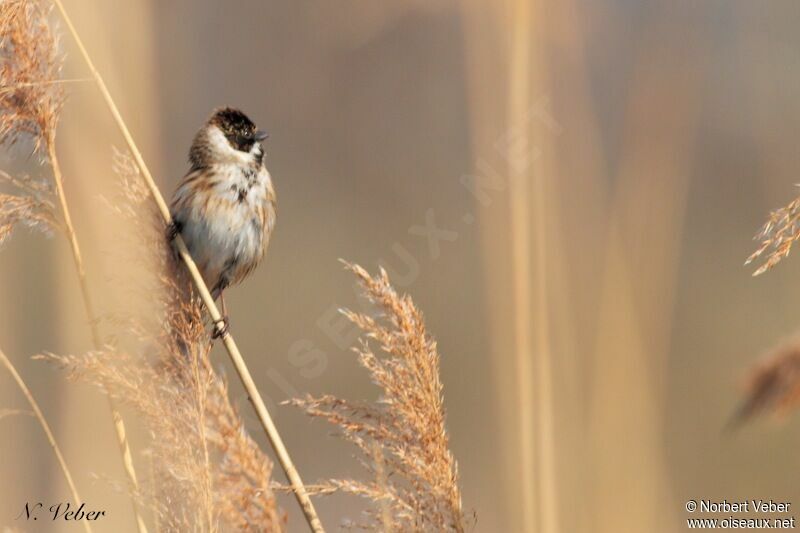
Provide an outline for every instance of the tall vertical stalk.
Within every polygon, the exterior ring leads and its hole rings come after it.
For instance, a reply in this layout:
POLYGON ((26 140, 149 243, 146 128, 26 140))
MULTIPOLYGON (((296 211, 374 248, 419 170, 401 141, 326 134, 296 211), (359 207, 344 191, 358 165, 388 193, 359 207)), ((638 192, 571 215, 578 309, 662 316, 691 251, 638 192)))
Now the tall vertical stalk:
POLYGON ((692 171, 694 138, 701 99, 703 48, 694 31, 687 31, 679 46, 663 46, 663 39, 672 29, 656 12, 644 26, 646 38, 639 44, 626 106, 613 193, 608 218, 606 250, 595 281, 600 288, 590 403, 589 447, 592 455, 593 481, 591 530, 625 533, 676 531, 679 517, 662 505, 670 495, 671 474, 666 459, 664 429, 668 402, 663 389, 675 315, 674 306, 688 193, 692 171), (668 106, 670 111, 657 122, 652 120, 652 110, 668 106), (619 433, 635 429, 636 441, 619 440, 619 433), (636 483, 645 476, 649 481, 645 491, 636 483), (615 506, 619 501, 626 501, 625 509, 615 506))
MULTIPOLYGON (((552 261, 550 254, 557 257, 556 246, 551 248, 547 225, 549 220, 558 221, 556 209, 557 202, 549 194, 554 189, 556 169, 552 125, 537 119, 531 123, 532 145, 540 150, 541 156, 532 158, 531 164, 532 196, 535 275, 534 281, 535 313, 535 367, 534 371, 536 396, 535 407, 538 413, 536 420, 538 495, 541 533, 556 533, 560 530, 558 510, 558 488, 556 472, 555 415, 553 380, 553 348, 550 329, 551 302, 548 269, 552 261)), ((547 24, 543 23, 544 1, 534 3, 530 0, 522 0, 522 3, 534 4, 535 16, 529 16, 530 29, 527 41, 530 53, 531 83, 527 97, 529 109, 535 104, 533 99, 550 93, 549 69, 544 48, 548 40, 545 34, 547 24)), ((518 95, 523 100, 526 95, 518 95)))
MULTIPOLYGON (((264 430, 291 485, 296 498, 312 531, 319 533, 324 531, 307 491, 258 390, 246 364, 232 336, 226 332, 222 337, 222 341, 253 406, 264 430)), ((137 165, 166 225, 172 222, 170 211, 128 129, 101 76, 95 67, 79 35, 60 0, 53 0, 57 7, 79 49, 82 56, 137 165)), ((184 263, 202 300, 214 323, 220 322, 222 317, 207 287, 182 238, 178 235, 174 242, 178 254, 184 263)))
POLYGON ((528 150, 523 154, 510 154, 510 195, 512 242, 512 257, 515 303, 515 327, 517 378, 517 392, 519 400, 521 463, 524 470, 523 494, 527 502, 523 509, 523 527, 526 532, 558 533, 558 523, 552 375, 552 352, 549 316, 550 311, 548 282, 547 183, 553 171, 552 143, 547 137, 552 134, 538 118, 530 119, 535 104, 533 93, 547 95, 547 67, 542 49, 547 40, 543 38, 544 25, 535 23, 541 19, 540 10, 534 15, 532 0, 516 0, 511 8, 513 21, 510 55, 508 127, 518 135, 519 144, 528 150))
MULTIPOLYGON (((532 361, 533 356, 531 290, 530 203, 530 186, 528 173, 512 162, 509 168, 510 182, 509 188, 511 216, 512 265, 514 317, 515 360, 520 462, 522 501, 522 532, 531 533, 535 531, 535 516, 534 447, 532 361)), ((530 103, 530 0, 516 0, 512 6, 513 24, 510 54, 508 127, 518 123, 528 110, 530 103)), ((524 124, 520 132, 520 146, 530 146, 529 125, 524 124)))
MULTIPOLYGON (((493 494, 493 517, 481 517, 483 526, 498 531, 522 531, 523 505, 533 505, 529 500, 524 500, 519 447, 519 406, 517 394, 517 371, 514 360, 507 360, 516 353, 515 324, 512 320, 514 293, 511 289, 512 267, 508 258, 511 252, 511 239, 497 239, 496 235, 509 233, 510 194, 498 192, 487 204, 476 196, 475 207, 488 207, 475 210, 480 222, 476 227, 481 243, 481 260, 484 266, 484 297, 487 307, 485 312, 488 330, 492 379, 495 441, 497 445, 515 451, 491 460, 491 466, 500 478, 500 490, 493 494)), ((467 79, 469 129, 472 158, 472 171, 490 185, 492 176, 506 177, 503 154, 490 148, 496 145, 499 135, 507 131, 508 103, 508 61, 496 61, 508 53, 509 10, 507 3, 488 3, 481 0, 464 0, 461 4, 464 42, 464 57, 467 79)))

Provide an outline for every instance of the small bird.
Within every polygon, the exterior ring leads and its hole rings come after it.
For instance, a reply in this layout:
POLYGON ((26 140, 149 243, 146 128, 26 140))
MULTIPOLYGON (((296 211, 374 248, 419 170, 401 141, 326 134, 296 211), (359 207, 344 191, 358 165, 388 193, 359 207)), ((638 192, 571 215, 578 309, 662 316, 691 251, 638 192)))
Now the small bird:
POLYGON ((174 193, 170 208, 173 221, 167 233, 171 241, 179 233, 184 240, 215 300, 220 299, 223 319, 215 325, 214 339, 223 335, 228 331, 229 321, 223 293, 226 288, 239 283, 253 271, 264 256, 276 219, 276 197, 271 178, 264 162, 265 153, 261 142, 269 136, 258 128, 241 110, 225 107, 216 110, 196 134, 189 152, 190 169, 174 193))

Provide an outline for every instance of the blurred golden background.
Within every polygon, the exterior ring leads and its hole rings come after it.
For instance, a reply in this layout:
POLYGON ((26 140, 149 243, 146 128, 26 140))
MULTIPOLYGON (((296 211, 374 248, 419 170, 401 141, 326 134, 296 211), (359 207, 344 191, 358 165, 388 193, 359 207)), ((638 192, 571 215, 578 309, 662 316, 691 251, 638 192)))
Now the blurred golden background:
MULTIPOLYGON (((374 400, 376 393, 350 351, 354 332, 337 314, 338 307, 358 305, 352 283, 336 259, 354 260, 372 271, 384 264, 398 287, 412 294, 439 343, 452 449, 459 463, 464 502, 479 532, 668 532, 685 530, 685 500, 763 498, 800 502, 793 472, 800 467, 797 424, 758 423, 730 436, 721 431, 738 402, 738 383, 755 356, 797 328, 798 267, 793 257, 768 275, 753 280, 742 263, 756 245, 750 240, 769 210, 793 198, 798 166, 800 6, 794 2, 707 1, 699 2, 560 1, 267 2, 64 0, 166 197, 184 173, 190 138, 215 106, 235 104, 269 132, 266 159, 278 192, 278 224, 265 262, 245 284, 228 292, 233 332, 304 480, 360 475, 350 447, 329 436, 330 428, 279 402, 308 392, 374 400)), ((124 479, 106 402, 90 387, 67 383, 57 371, 28 357, 41 352, 80 353, 91 347, 67 245, 22 231, 0 253, 0 344, 32 388, 55 432, 85 500, 108 514, 99 531, 134 531, 130 501, 107 482, 124 479)), ((114 224, 99 198, 113 196, 112 147, 123 144, 92 83, 73 83, 59 130, 60 155, 94 294, 103 314, 125 309, 124 289, 136 269, 117 260, 114 224)), ((27 500, 66 501, 66 488, 39 426, 29 417, 0 419, 0 525, 38 530, 14 521, 27 500)), ((356 518, 363 506, 355 497, 334 496, 317 499, 322 520, 333 530, 346 518, 356 518)), ((0 152, 1 167, 34 174, 45 172, 22 148, 0 152)), ((8 377, 0 374, 0 408, 28 408, 8 377)), ((88 76, 72 41, 64 35, 68 79, 88 76)), ((291 496, 283 495, 291 532, 305 527, 291 496)), ((237 383, 231 388, 252 428, 258 426, 237 383)), ((134 452, 146 440, 130 420, 134 452)), ((79 526, 42 526, 41 531, 67 531, 79 526)), ((216 363, 227 368, 227 358, 216 348, 216 363)))

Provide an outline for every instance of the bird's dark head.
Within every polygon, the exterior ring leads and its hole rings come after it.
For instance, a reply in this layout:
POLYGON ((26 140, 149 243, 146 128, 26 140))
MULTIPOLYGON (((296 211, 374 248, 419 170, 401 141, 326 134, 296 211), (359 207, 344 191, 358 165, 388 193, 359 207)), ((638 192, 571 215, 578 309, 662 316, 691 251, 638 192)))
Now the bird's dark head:
POLYGON ((195 138, 190 153, 190 160, 194 167, 201 167, 216 163, 261 164, 264 153, 261 142, 268 137, 267 133, 257 129, 254 123, 240 110, 229 107, 216 109, 195 138))
POLYGON ((222 132, 232 147, 243 152, 249 152, 255 143, 265 139, 269 136, 264 132, 257 129, 255 125, 244 113, 239 110, 234 108, 227 107, 216 110, 209 120, 209 125, 217 126, 222 132))

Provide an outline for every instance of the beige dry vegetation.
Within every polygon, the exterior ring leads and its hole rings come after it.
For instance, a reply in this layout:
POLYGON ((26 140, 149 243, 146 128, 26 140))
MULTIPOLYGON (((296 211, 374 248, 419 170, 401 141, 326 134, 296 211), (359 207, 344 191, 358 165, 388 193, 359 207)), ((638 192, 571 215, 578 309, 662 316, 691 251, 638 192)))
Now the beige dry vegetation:
MULTIPOLYGON (((58 82, 63 62, 56 48, 57 40, 49 23, 49 12, 41 3, 28 0, 5 0, 0 6, 0 145, 12 146, 22 139, 33 141, 34 150, 39 157, 55 139, 55 130, 64 99, 63 86, 58 82)), ((16 177, 0 171, 0 182, 9 193, 0 193, 0 244, 9 237, 15 226, 22 225, 39 230, 64 229, 57 216, 55 193, 51 184, 26 177, 16 177)))
POLYGON ((13 144, 22 137, 33 138, 37 150, 54 140, 56 124, 65 99, 61 75, 63 57, 59 52, 57 38, 50 22, 51 5, 33 0, 3 0, 0 10, 0 140, 5 144, 13 144))
POLYGON ((377 316, 345 310, 344 315, 364 332, 356 350, 359 361, 381 393, 380 399, 372 403, 355 402, 331 396, 291 400, 292 404, 303 408, 309 415, 326 420, 338 427, 341 436, 358 447, 361 463, 370 475, 371 480, 331 479, 316 487, 318 492, 344 491, 371 499, 373 504, 362 527, 369 530, 426 531, 465 531, 456 460, 449 449, 441 382, 439 376, 440 358, 435 341, 428 333, 421 313, 408 295, 400 295, 392 288, 385 270, 373 278, 360 266, 347 264, 348 269, 354 273, 368 301, 378 309, 377 316), (376 344, 381 350, 377 353, 370 344, 376 344))
MULTIPOLYGON (((0 246, 17 223, 42 228, 57 227, 69 244, 81 293, 83 305, 95 349, 99 349, 102 343, 80 246, 73 224, 56 147, 56 132, 59 118, 65 99, 61 74, 64 59, 58 48, 58 38, 51 21, 52 4, 34 0, 8 0, 0 4, 0 144, 11 146, 21 139, 32 140, 35 152, 43 152, 52 172, 51 184, 45 185, 26 178, 15 178, 4 173, 2 180, 11 185, 16 195, 0 197, 0 246)), ((123 420, 108 394, 112 419, 125 471, 130 485, 137 491, 138 482, 123 420)), ((147 529, 134 499, 133 507, 139 533, 146 533, 147 529)))
MULTIPOLYGON (((53 172, 50 182, 1 173, 0 214, 0 245, 17 226, 59 231, 70 244, 95 349, 82 355, 39 355, 63 369, 71 380, 93 384, 110 402, 140 533, 147 529, 140 507, 147 508, 158 531, 283 531, 287 517, 278 507, 272 487, 273 464, 248 433, 237 408, 231 402, 227 382, 211 365, 208 291, 191 268, 192 264, 177 244, 188 273, 164 237, 163 203, 102 81, 79 41, 79 47, 133 154, 117 154, 114 166, 122 193, 109 202, 114 215, 123 219, 133 239, 118 239, 146 273, 129 300, 131 311, 99 319, 92 306, 85 267, 68 207, 55 145, 58 117, 65 100, 57 34, 52 29, 50 2, 31 0, 2 0, 0 7, 0 142, 7 146, 29 142, 53 172), (140 455, 150 464, 146 481, 137 480, 121 417, 115 406, 124 404, 147 430, 147 445, 140 455), (98 327, 101 322, 110 334, 101 338, 98 327)), ((465 531, 456 462, 449 449, 436 344, 427 332, 421 314, 409 297, 396 294, 384 272, 374 279, 358 266, 350 266, 362 285, 368 299, 384 313, 379 318, 347 311, 347 316, 365 332, 358 357, 384 395, 376 404, 357 404, 327 396, 293 401, 314 416, 321 416, 338 425, 347 439, 358 445, 371 480, 330 480, 315 488, 318 493, 341 491, 367 497, 374 505, 365 525, 388 531, 465 531), (380 358, 369 345, 376 342, 388 356, 380 358)), ((313 530, 323 530, 274 427, 255 407, 313 530)), ((237 364, 237 369, 252 400, 262 401, 248 381, 237 364)), ((61 456, 42 413, 35 409, 56 453, 61 456)), ((237 349, 227 334, 223 340, 236 365, 237 349)), ((34 406, 33 395, 19 377, 19 384, 34 406)), ((12 375, 18 376, 10 361, 4 358, 12 375)), ((71 480, 65 461, 61 461, 64 473, 71 480)), ((16 411, 2 410, 0 418, 16 411)))
POLYGON ((66 369, 69 377, 97 385, 100 391, 107 390, 118 403, 132 406, 145 425, 151 438, 148 453, 155 472, 150 493, 138 495, 158 512, 160 525, 170 531, 262 530, 282 531, 284 519, 277 507, 270 485, 272 464, 249 435, 237 410, 230 402, 226 382, 214 371, 209 358, 211 343, 202 305, 163 237, 159 218, 138 175, 137 167, 128 156, 118 154, 116 167, 124 193, 109 203, 135 228, 140 241, 133 254, 149 266, 151 280, 139 280, 144 289, 132 294, 128 304, 136 309, 136 294, 145 294, 153 315, 118 317, 113 320, 116 333, 113 345, 81 356, 46 356, 66 369))
POLYGON ((52 198, 52 191, 46 182, 34 180, 29 177, 16 178, 0 170, 0 182, 8 186, 12 193, 8 194, 0 193, 0 247, 12 233, 16 227, 20 226, 50 234, 52 229, 62 230, 62 225, 57 217, 52 198))

